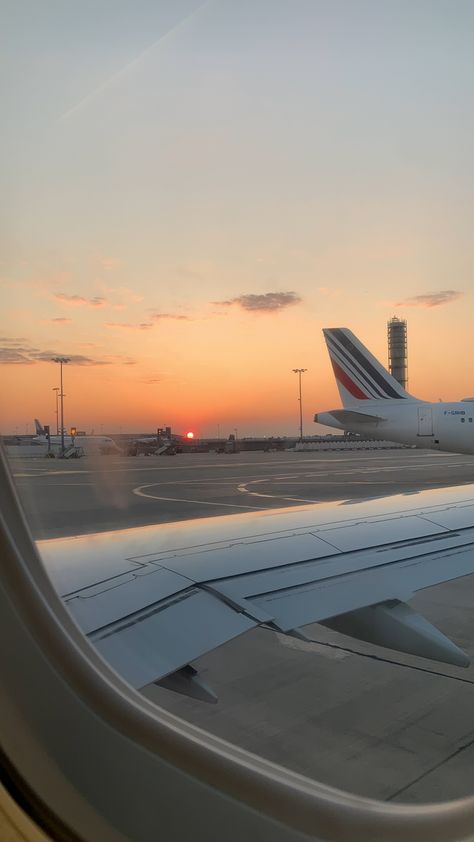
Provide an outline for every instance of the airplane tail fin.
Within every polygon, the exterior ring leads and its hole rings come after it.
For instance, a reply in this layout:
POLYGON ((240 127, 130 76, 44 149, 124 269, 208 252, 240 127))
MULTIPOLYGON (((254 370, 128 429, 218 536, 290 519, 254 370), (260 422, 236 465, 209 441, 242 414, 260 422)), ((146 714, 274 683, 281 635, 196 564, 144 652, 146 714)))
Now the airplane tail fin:
POLYGON ((348 407, 358 406, 362 401, 403 400, 413 400, 413 398, 368 350, 348 328, 328 328, 323 330, 335 377, 343 406, 348 407))
POLYGON ((45 436, 45 431, 40 422, 36 417, 34 420, 35 425, 36 433, 39 436, 45 436))

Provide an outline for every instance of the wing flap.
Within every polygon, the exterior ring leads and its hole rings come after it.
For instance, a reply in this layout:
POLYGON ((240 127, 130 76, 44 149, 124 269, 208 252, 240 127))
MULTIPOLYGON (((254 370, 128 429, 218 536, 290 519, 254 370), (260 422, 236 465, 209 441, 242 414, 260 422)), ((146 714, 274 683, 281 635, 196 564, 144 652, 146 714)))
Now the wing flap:
POLYGON ((132 615, 125 620, 90 635, 92 641, 102 656, 134 687, 140 688, 179 670, 193 660, 259 624, 256 621, 234 610, 210 594, 196 588, 192 588, 143 612, 132 615))
POLYGON ((335 616, 392 599, 405 602, 417 591, 456 578, 471 574, 474 570, 474 535, 471 535, 471 542, 466 546, 409 558, 405 560, 368 568, 301 586, 259 595, 248 600, 274 616, 274 622, 283 632, 335 616))

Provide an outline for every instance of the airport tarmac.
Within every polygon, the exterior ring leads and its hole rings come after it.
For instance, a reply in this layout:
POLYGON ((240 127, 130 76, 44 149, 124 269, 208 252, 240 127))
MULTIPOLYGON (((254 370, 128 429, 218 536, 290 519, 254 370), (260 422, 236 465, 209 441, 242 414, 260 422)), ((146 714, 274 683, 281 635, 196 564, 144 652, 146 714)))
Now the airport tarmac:
MULTIPOLYGON (((153 687, 151 695, 163 707, 228 740, 304 774, 353 792, 385 800, 411 802, 438 801, 472 794, 474 787, 474 666, 463 669, 395 653, 344 637, 315 624, 304 629, 313 642, 305 642, 259 628, 208 654, 193 664, 220 699, 214 706, 153 687)), ((177 520, 338 499, 350 500, 402 493, 414 494, 421 489, 474 482, 474 457, 412 450, 355 452, 203 454, 136 458, 114 457, 80 461, 14 460, 11 467, 35 538, 49 537, 177 520)), ((473 575, 424 591, 410 603, 474 658, 474 579, 473 575)))
POLYGON ((238 454, 182 454, 171 457, 99 457, 76 460, 16 459, 11 461, 12 471, 35 539, 53 537, 203 517, 342 499, 353 500, 402 493, 413 493, 420 489, 474 482, 474 457, 407 449, 388 451, 255 452, 245 452, 238 454))

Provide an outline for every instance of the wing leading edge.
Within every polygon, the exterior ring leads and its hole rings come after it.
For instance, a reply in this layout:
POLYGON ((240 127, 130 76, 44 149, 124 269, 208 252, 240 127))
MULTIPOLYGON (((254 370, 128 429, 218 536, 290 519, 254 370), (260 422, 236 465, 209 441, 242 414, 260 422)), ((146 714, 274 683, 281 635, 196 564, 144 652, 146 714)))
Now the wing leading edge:
POLYGON ((286 634, 301 634, 300 627, 316 622, 381 646, 461 666, 469 665, 468 655, 406 604, 416 591, 474 572, 474 487, 455 488, 348 505, 331 503, 139 528, 37 543, 44 562, 77 622, 105 659, 137 689, 154 682, 205 699, 213 696, 199 681, 189 662, 258 625, 286 634))

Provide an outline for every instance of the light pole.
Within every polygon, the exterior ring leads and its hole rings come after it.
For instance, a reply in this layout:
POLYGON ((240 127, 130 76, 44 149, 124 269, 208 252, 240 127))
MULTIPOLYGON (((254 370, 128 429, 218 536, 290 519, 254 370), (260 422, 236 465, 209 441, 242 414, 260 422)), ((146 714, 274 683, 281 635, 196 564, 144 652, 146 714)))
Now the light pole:
POLYGON ((307 369, 301 368, 296 368, 292 371, 298 374, 299 384, 299 393, 300 415, 300 442, 304 441, 303 440, 303 424, 302 401, 302 386, 301 375, 308 370, 307 369))
POLYGON ((59 435, 59 409, 58 398, 58 394, 60 390, 59 387, 54 387, 53 390, 56 394, 56 434, 59 435))
POLYGON ((63 381, 63 364, 69 363, 70 359, 65 357, 57 357, 52 360, 53 361, 60 364, 60 394, 61 420, 61 456, 64 456, 65 449, 64 438, 64 404, 63 381))

